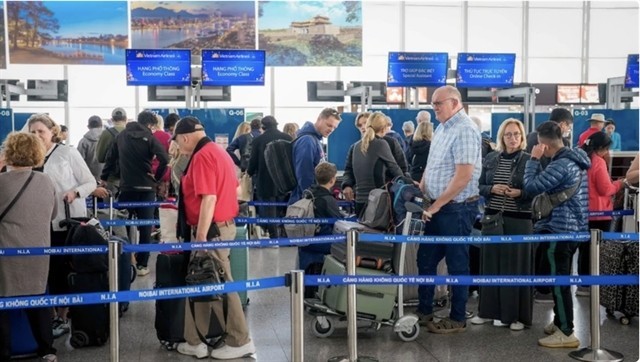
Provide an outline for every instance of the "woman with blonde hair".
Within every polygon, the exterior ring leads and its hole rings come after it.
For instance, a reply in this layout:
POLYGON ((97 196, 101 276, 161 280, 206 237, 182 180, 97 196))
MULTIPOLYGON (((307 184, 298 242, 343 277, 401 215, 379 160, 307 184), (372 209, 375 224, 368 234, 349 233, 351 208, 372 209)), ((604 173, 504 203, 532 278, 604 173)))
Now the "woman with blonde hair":
MULTIPOLYGON (((526 136, 523 124, 518 120, 509 118, 500 125, 497 138, 497 150, 489 153, 484 160, 479 183, 480 194, 485 198, 486 207, 482 222, 482 235, 528 235, 533 233, 531 206, 532 197, 523 190, 525 164, 531 157, 526 151, 526 136)), ((479 314, 471 320, 471 324, 482 324, 492 322, 499 326, 508 326, 511 330, 519 331, 532 324, 533 302, 533 291, 531 286, 514 287, 480 286, 479 314)), ((516 243, 514 244, 482 244, 481 249, 480 272, 483 275, 534 275, 534 264, 533 243, 516 243)))
POLYGON ((237 127, 234 135, 232 140, 234 140, 241 136, 250 132, 251 130, 250 123, 248 122, 241 122, 237 127))
POLYGON ((283 128, 283 132, 291 136, 293 141, 294 140, 295 140, 299 129, 298 125, 295 123, 286 123, 283 128))
MULTIPOLYGON (((0 174, 0 209, 2 213, 0 217, 0 249, 9 248, 23 248, 51 247, 50 222, 56 214, 56 196, 53 183, 49 177, 39 172, 34 172, 33 168, 42 164, 45 156, 44 146, 36 136, 23 132, 9 134, 4 143, 3 155, 8 171, 0 174)), ((27 256, 3 258, 0 264, 0 298, 23 296, 45 295, 49 270, 49 256, 27 256)), ((38 344, 37 352, 42 361, 56 361, 56 350, 53 346, 51 307, 25 309, 34 338, 38 344)), ((0 310, 0 361, 7 361, 11 358, 11 332, 8 310, 0 310)))
MULTIPOLYGON (((42 142, 46 151, 42 171, 50 177, 55 187, 57 212, 51 224, 51 246, 56 247, 64 246, 67 238, 67 228, 59 226, 59 222, 65 219, 65 202, 69 204, 70 217, 87 217, 86 198, 96 190, 96 181, 82 157, 76 148, 60 145, 60 127, 46 114, 34 114, 26 121, 30 133, 35 134, 42 142)), ((67 277, 70 271, 65 256, 52 256, 50 260, 49 279, 49 294, 66 294, 70 292, 67 281, 67 277)), ((59 308, 57 317, 54 323, 54 337, 58 337, 65 333, 69 332, 70 328, 67 319, 68 308, 59 308)))
POLYGON ((362 136, 362 139, 355 144, 352 148, 352 152, 348 157, 347 161, 352 167, 348 170, 345 169, 344 177, 346 184, 355 185, 355 211, 358 216, 364 209, 370 191, 375 188, 382 187, 385 183, 385 172, 388 170, 393 177, 402 176, 403 174, 392 154, 388 143, 383 139, 387 126, 388 121, 386 116, 380 112, 374 112, 368 117, 365 127, 365 131, 362 136))
POLYGON ((411 178, 415 181, 421 181, 428 158, 429 154, 430 146, 433 135, 433 124, 430 122, 421 122, 418 126, 412 137, 411 148, 412 158, 410 161, 411 165, 410 170, 411 178))

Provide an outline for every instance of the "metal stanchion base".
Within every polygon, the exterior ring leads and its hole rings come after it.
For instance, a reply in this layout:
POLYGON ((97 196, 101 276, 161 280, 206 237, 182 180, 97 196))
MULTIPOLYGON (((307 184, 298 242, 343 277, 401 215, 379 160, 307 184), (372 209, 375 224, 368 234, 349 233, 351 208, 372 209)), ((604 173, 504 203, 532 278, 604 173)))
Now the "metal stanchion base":
POLYGON ((604 349, 598 349, 594 350, 590 348, 584 348, 579 350, 570 352, 569 355, 570 357, 580 361, 586 361, 590 362, 601 361, 614 362, 623 361, 623 356, 621 353, 604 349))
MULTIPOLYGON (((348 362, 350 361, 349 356, 337 356, 329 359, 328 362, 348 362)), ((378 362, 378 360, 372 357, 364 356, 358 356, 357 360, 355 361, 360 362, 378 362)))

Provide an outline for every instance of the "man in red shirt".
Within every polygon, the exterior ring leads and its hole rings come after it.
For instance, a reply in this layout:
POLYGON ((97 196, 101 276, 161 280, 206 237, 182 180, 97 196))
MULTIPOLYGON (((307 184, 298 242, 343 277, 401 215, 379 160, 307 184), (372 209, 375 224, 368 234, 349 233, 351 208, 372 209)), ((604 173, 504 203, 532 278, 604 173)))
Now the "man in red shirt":
MULTIPOLYGON (((173 139, 178 143, 181 151, 192 154, 181 183, 186 222, 194 230, 192 242, 201 242, 213 240, 234 240, 236 232, 234 219, 238 214, 238 204, 236 190, 238 184, 232 159, 223 148, 213 142, 205 135, 204 127, 196 117, 184 117, 175 126, 173 139), (219 237, 210 232, 210 228, 215 225, 219 230, 219 237)), ((185 326, 184 335, 186 342, 178 345, 178 352, 204 359, 208 354, 208 346, 199 339, 198 330, 204 335, 209 329, 209 324, 211 308, 215 312, 218 320, 227 334, 224 346, 211 351, 211 357, 218 359, 234 359, 255 354, 255 346, 249 335, 248 328, 239 297, 237 293, 227 293, 228 311, 226 325, 221 301, 194 303, 196 324, 188 302, 185 308, 185 326)), ((209 251, 220 264, 224 270, 227 280, 232 281, 229 257, 229 249, 216 249, 209 251)))
POLYGON ((597 132, 601 132, 604 127, 605 123, 605 115, 598 113, 594 113, 589 120, 588 120, 590 124, 590 128, 589 128, 580 135, 577 146, 581 147, 588 138, 592 135, 597 132))

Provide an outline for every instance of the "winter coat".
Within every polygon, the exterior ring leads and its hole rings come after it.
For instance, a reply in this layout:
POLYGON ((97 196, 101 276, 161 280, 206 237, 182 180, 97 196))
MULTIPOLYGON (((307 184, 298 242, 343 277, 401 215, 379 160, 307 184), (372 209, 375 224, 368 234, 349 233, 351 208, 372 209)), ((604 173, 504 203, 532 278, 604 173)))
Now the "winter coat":
POLYGON ((291 141, 291 137, 287 134, 279 131, 275 128, 269 128, 263 133, 252 141, 251 155, 249 161, 247 172, 250 176, 254 176, 256 190, 257 196, 261 199, 272 197, 280 196, 269 173, 264 154, 267 144, 275 140, 284 140, 291 141))
MULTIPOLYGON (((621 180, 612 182, 608 172, 605 160, 594 152, 591 156, 591 167, 588 171, 589 193, 589 211, 609 211, 613 210, 613 206, 612 197, 624 186, 621 180)), ((611 220, 611 216, 600 216, 598 217, 590 217, 589 220, 611 220)))
POLYGON ((411 144, 411 148, 413 156, 411 161, 410 172, 411 177, 414 181, 418 181, 418 182, 422 179, 424 171, 429 155, 431 141, 425 140, 416 141, 414 140, 411 144))
MULTIPOLYGON (((519 150, 518 155, 514 155, 513 162, 517 162, 515 171, 513 174, 510 187, 521 190, 521 196, 514 200, 520 212, 530 212, 532 197, 523 187, 524 181, 525 167, 527 162, 530 158, 530 154, 519 150)), ((483 166, 479 182, 479 194, 485 198, 485 204, 489 205, 494 194, 490 193, 494 183, 494 179, 500 160, 501 151, 495 151, 487 154, 483 162, 483 166)))
POLYGON ((292 192, 289 201, 289 205, 300 199, 303 191, 315 183, 315 168, 320 162, 325 160, 325 154, 321 145, 322 135, 316 129, 313 123, 307 121, 298 132, 296 140, 293 146, 292 153, 295 174, 298 183, 292 192))

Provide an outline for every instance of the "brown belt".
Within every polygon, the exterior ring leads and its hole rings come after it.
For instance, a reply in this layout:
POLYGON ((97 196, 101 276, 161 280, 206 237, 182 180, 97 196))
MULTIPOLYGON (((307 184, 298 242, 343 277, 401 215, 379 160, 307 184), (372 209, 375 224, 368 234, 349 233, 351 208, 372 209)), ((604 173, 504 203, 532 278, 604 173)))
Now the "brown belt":
POLYGON ((215 223, 219 228, 226 227, 230 226, 235 225, 235 221, 232 219, 228 221, 219 222, 215 222, 215 223))
POLYGON ((477 201, 481 198, 480 197, 479 195, 475 195, 468 198, 463 201, 459 202, 453 201, 453 200, 446 204, 454 204, 465 203, 469 203, 477 201))

